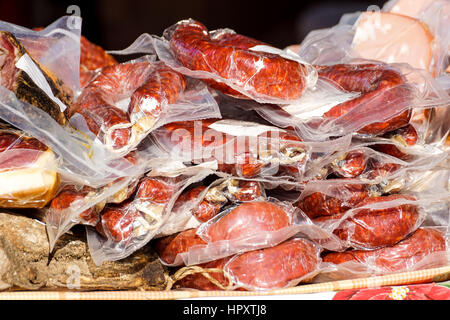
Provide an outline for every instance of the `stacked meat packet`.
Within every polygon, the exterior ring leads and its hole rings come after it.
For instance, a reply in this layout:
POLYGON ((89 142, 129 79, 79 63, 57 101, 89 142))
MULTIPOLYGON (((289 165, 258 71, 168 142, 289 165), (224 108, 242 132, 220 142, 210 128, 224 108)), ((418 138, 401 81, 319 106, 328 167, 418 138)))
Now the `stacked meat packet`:
POLYGON ((188 18, 167 28, 161 36, 144 34, 125 50, 107 52, 87 39, 64 17, 44 29, 29 30, 4 23, 0 24, 4 63, 1 74, 0 118, 5 122, 0 133, 2 175, 9 181, 1 186, 0 206, 4 208, 33 208, 44 213, 51 249, 74 225, 85 225, 90 253, 96 264, 123 259, 145 246, 152 246, 171 273, 170 287, 206 290, 271 290, 306 283, 388 274, 448 265, 450 261, 449 238, 450 204, 449 121, 450 91, 448 69, 450 7, 447 1, 425 2, 416 12, 399 0, 392 0, 381 9, 344 15, 336 27, 310 32, 301 44, 282 49, 227 29, 209 30, 200 22, 188 18), (51 52, 60 49, 59 61, 53 61, 51 52), (129 54, 140 57, 127 60, 129 54))

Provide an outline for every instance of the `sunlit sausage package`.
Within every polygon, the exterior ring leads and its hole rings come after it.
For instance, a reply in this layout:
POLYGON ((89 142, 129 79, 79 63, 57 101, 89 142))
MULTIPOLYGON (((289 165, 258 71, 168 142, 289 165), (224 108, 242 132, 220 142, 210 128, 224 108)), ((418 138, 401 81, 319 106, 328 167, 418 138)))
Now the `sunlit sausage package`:
POLYGON ((446 266, 450 261, 450 255, 448 227, 428 226, 424 226, 419 228, 407 237, 394 245, 372 250, 350 250, 342 252, 327 252, 322 255, 323 261, 321 273, 314 281, 321 282, 385 275, 395 273, 415 271, 446 266))
POLYGON ((166 152, 170 153, 173 158, 188 162, 199 163, 212 160, 218 161, 219 171, 239 177, 257 180, 265 183, 266 187, 280 186, 286 189, 293 189, 301 187, 300 182, 307 178, 306 173, 311 166, 321 158, 326 157, 340 150, 346 150, 352 141, 350 135, 336 139, 332 142, 302 142, 292 131, 254 122, 231 119, 209 119, 201 121, 175 122, 171 123, 152 131, 152 137, 157 145, 166 152))
POLYGON ((175 272, 172 276, 174 283, 173 288, 185 288, 203 290, 249 290, 254 291, 278 289, 296 286, 300 283, 309 283, 320 273, 321 264, 320 247, 305 239, 294 237, 272 247, 251 251, 199 265, 184 267, 175 272))
MULTIPOLYGON (((95 226, 99 221, 101 212, 107 203, 120 203, 131 197, 136 188, 138 182, 140 178, 145 173, 135 176, 121 177, 99 188, 95 188, 85 185, 79 185, 68 182, 62 182, 61 186, 57 193, 50 202, 48 207, 44 209, 46 228, 49 240, 50 247, 51 251, 60 237, 75 225, 79 224, 95 226)), ((126 157, 132 164, 135 160, 132 154, 126 157)))
POLYGON ((52 150, 34 138, 27 135, 20 131, 4 126, 0 131, 0 178, 2 182, 0 189, 0 207, 5 208, 43 208, 55 195, 60 185, 60 177, 56 169, 58 165, 58 160, 52 150))
POLYGON ((87 238, 90 252, 95 264, 100 265, 105 261, 113 261, 125 258, 146 244, 157 235, 169 217, 176 200, 186 187, 203 180, 217 169, 217 163, 213 162, 204 163, 197 166, 186 167, 183 163, 165 158, 167 159, 156 159, 161 161, 159 166, 155 166, 152 170, 139 180, 134 193, 126 200, 118 204, 107 204, 100 213, 100 219, 94 228, 87 228, 87 238))
POLYGON ((402 139, 406 136, 402 136, 399 132, 385 138, 368 139, 360 140, 354 139, 350 147, 344 150, 336 152, 331 155, 322 158, 314 163, 314 168, 309 168, 308 175, 312 177, 327 178, 354 178, 361 181, 374 180, 381 180, 398 177, 397 184, 406 179, 405 171, 411 172, 415 170, 420 171, 431 170, 435 168, 445 168, 445 164, 448 154, 443 148, 442 143, 432 144, 414 144, 410 145, 402 139))
MULTIPOLYGON (((226 176, 215 180, 207 186, 204 181, 186 189, 180 195, 177 199, 163 226, 162 225, 155 238, 159 238, 197 227, 209 220, 221 212, 224 207, 236 202, 246 202, 264 198, 265 196, 265 191, 261 183, 257 181, 235 178, 237 177, 226 176)), ((216 171, 215 176, 221 176, 216 171)))
POLYGON ((450 7, 447 0, 439 0, 426 3, 418 1, 407 5, 407 1, 401 0, 402 9, 395 4, 399 1, 394 0, 386 3, 382 9, 372 6, 367 8, 367 11, 344 14, 337 25, 330 28, 311 31, 303 40, 297 52, 301 57, 312 64, 333 64, 347 62, 353 59, 363 59, 381 61, 388 63, 405 63, 416 69, 424 69, 434 76, 442 75, 448 66, 447 56, 450 39, 448 32, 449 27, 450 7), (426 6, 415 12, 405 12, 409 9, 420 7, 422 5, 426 6))
MULTIPOLYGON (((384 125, 391 131, 404 125, 411 117, 411 112, 423 113, 432 108, 441 106, 445 107, 449 104, 444 85, 432 78, 443 74, 448 64, 446 56, 449 41, 448 28, 449 4, 445 1, 434 1, 423 11, 421 21, 403 15, 399 12, 394 13, 388 12, 391 5, 386 4, 382 11, 371 7, 366 12, 344 15, 338 25, 328 29, 314 30, 308 34, 296 51, 301 57, 318 68, 319 80, 322 76, 335 81, 353 91, 360 92, 360 96, 353 100, 345 103, 334 111, 328 107, 323 110, 317 109, 317 114, 305 113, 303 109, 293 105, 276 109, 265 107, 259 110, 268 120, 272 119, 273 123, 279 126, 291 125, 297 128, 300 136, 305 140, 317 138, 325 139, 332 134, 351 131, 374 135, 385 134, 384 125), (307 121, 313 115, 337 116, 336 111, 343 110, 342 106, 349 108, 348 117, 339 118, 319 123, 317 132, 307 121), (365 64, 379 64, 385 71, 384 75, 368 68, 360 68, 365 64), (352 73, 348 67, 346 72, 337 70, 348 64, 359 64, 352 73), (394 72, 400 74, 403 80, 395 81, 394 72), (370 77, 370 84, 361 81, 370 77), (347 83, 342 81, 345 73, 347 83)), ((401 1, 404 7, 418 7, 420 3, 405 5, 405 1, 401 1)))
POLYGON ((252 99, 264 103, 278 103, 285 104, 299 100, 305 92, 311 91, 315 87, 317 80, 317 72, 310 64, 306 63, 299 57, 268 45, 262 42, 236 33, 230 29, 222 29, 210 31, 201 23, 191 19, 181 21, 166 29, 162 37, 152 36, 155 51, 159 58, 175 70, 195 78, 203 79, 213 88, 230 95, 246 99, 252 99))
MULTIPOLYGON (((140 167, 142 170, 136 170, 136 174, 123 177, 118 177, 114 180, 99 187, 94 187, 84 184, 77 184, 72 180, 62 179, 58 191, 47 207, 42 209, 45 219, 47 232, 51 250, 59 238, 77 224, 96 226, 100 219, 100 213, 107 204, 120 203, 130 198, 133 194, 140 179, 156 168, 162 168, 173 162, 168 155, 155 146, 149 141, 145 141, 140 145, 139 150, 130 153, 124 157, 130 164, 140 167), (139 151, 145 150, 146 158, 138 158, 139 151)), ((177 168, 182 164, 177 163, 177 168)))
POLYGON ((395 182, 365 182, 352 179, 341 179, 317 181, 312 181, 307 184, 294 205, 299 208, 310 218, 314 225, 307 232, 309 238, 318 243, 327 250, 342 251, 351 248, 363 250, 380 248, 393 245, 408 236, 424 223, 448 223, 449 193, 445 186, 445 182, 441 180, 441 185, 434 184, 438 179, 432 179, 428 188, 421 188, 417 190, 418 181, 413 179, 403 188, 394 189, 395 182))
POLYGON ((193 265, 200 264, 230 256, 235 254, 274 246, 288 239, 303 230, 307 230, 312 224, 304 213, 292 206, 289 202, 281 201, 271 197, 266 197, 262 195, 249 201, 241 201, 235 200, 219 209, 209 220, 203 222, 196 227, 160 239, 156 239, 155 246, 163 264, 170 266, 193 265))
POLYGON ((187 78, 166 66, 162 61, 155 61, 155 56, 145 56, 135 60, 109 66, 97 71, 97 75, 84 87, 81 94, 68 110, 68 114, 72 123, 76 128, 92 137, 97 143, 102 145, 109 151, 114 154, 123 156, 131 151, 154 129, 168 122, 193 120, 211 117, 220 117, 217 104, 204 84, 196 80, 187 78))
POLYGON ((301 140, 308 141, 328 140, 333 137, 349 134, 356 132, 363 135, 378 136, 405 126, 410 122, 413 110, 419 110, 423 111, 435 107, 448 105, 449 96, 440 83, 431 77, 427 71, 413 68, 405 64, 385 64, 381 62, 373 61, 354 60, 347 63, 342 63, 317 66, 320 78, 328 81, 328 85, 341 87, 354 95, 353 98, 342 101, 331 96, 331 101, 322 100, 323 106, 306 107, 296 104, 287 105, 253 104, 253 106, 246 105, 259 113, 264 119, 281 128, 294 127, 301 140), (361 79, 368 79, 368 81, 361 81, 361 79))

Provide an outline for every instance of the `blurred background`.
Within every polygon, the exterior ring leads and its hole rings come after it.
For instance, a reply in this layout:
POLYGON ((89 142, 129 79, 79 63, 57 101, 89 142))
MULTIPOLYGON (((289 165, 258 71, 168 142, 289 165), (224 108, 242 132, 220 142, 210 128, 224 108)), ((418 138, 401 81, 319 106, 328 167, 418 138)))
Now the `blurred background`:
POLYGON ((366 10, 371 5, 382 7, 386 0, 380 1, 342 0, 338 1, 306 0, 289 1, 283 0, 261 1, 227 0, 137 0, 130 1, 122 0, 94 0, 90 1, 60 0, 0 0, 0 19, 29 28, 46 26, 65 14, 67 9, 71 5, 77 5, 81 8, 82 26, 82 33, 90 40, 109 50, 117 50, 126 48, 142 33, 161 35, 164 29, 182 19, 192 18, 204 23, 209 30, 226 27, 233 29, 237 32, 260 40, 280 48, 290 45, 300 43, 309 31, 317 29, 330 27, 336 24, 344 13, 366 10))

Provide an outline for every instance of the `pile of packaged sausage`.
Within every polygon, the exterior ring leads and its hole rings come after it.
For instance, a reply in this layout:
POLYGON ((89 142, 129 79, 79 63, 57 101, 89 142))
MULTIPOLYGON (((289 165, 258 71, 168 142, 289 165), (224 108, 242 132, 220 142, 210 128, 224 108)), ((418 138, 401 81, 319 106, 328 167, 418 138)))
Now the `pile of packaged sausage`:
POLYGON ((310 32, 300 44, 281 49, 227 29, 209 30, 201 22, 187 19, 168 27, 162 35, 143 34, 126 49, 108 52, 82 37, 81 18, 66 15, 47 27, 31 30, 0 21, 0 148, 0 207, 9 209, 32 208, 43 213, 51 247, 75 225, 85 225, 90 253, 96 264, 123 259, 144 246, 153 246, 163 264, 169 267, 175 288, 210 290, 269 290, 307 283, 389 274, 449 265, 450 149, 450 80, 449 69, 450 27, 450 3, 444 0, 414 2, 391 0, 381 9, 344 15, 335 27, 310 32))

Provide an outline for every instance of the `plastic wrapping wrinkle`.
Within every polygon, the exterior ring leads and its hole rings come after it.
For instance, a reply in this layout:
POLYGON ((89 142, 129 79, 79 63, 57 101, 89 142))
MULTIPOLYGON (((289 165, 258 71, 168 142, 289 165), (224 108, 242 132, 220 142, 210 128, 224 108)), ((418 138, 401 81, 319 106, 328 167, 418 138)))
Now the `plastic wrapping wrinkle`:
POLYGON ((412 66, 417 68, 426 69, 430 67, 432 59, 432 49, 433 35, 429 32, 427 27, 417 20, 401 15, 391 13, 371 12, 363 12, 359 18, 356 25, 356 30, 353 41, 353 49, 358 56, 363 58, 384 61, 389 63, 396 62, 408 63, 412 66), (415 36, 415 41, 408 41, 412 36, 415 36))
MULTIPOLYGON (((405 65, 385 66, 378 64, 358 63, 354 64, 344 64, 322 67, 324 78, 318 79, 324 81, 326 77, 330 79, 331 83, 336 80, 335 85, 347 85, 347 90, 357 90, 361 94, 341 102, 337 98, 330 108, 322 118, 312 113, 310 118, 307 113, 299 113, 301 106, 294 105, 286 107, 266 104, 246 103, 245 108, 255 111, 263 118, 274 125, 284 128, 292 127, 303 141, 324 141, 356 132, 368 135, 380 135, 408 125, 414 111, 426 112, 432 108, 446 106, 449 102, 449 97, 443 86, 441 81, 437 81, 424 71, 411 69, 405 65), (397 79, 404 79, 396 84, 383 77, 383 73, 397 75, 397 79), (363 86, 361 80, 362 75, 366 77, 367 85, 363 86), (363 90, 368 90, 365 94, 363 90)), ((239 105, 239 101, 235 102, 239 105)))
POLYGON ((174 288, 208 290, 265 290, 285 288, 313 281, 325 281, 414 270, 449 264, 450 181, 448 109, 450 105, 448 67, 449 38, 449 1, 420 1, 406 8, 403 0, 390 0, 380 12, 361 12, 344 15, 335 27, 310 32, 300 45, 281 50, 227 28, 210 31, 197 20, 183 20, 165 29, 161 37, 144 33, 124 50, 106 51, 80 35, 81 19, 75 17, 76 27, 71 29, 66 16, 45 28, 31 30, 0 21, 0 70, 0 118, 16 129, 0 124, 0 208, 36 208, 44 214, 50 249, 75 225, 86 225, 88 249, 95 264, 125 259, 144 246, 153 245, 164 267, 179 267, 166 283, 174 288), (124 58, 130 53, 139 57, 131 61, 124 58))
POLYGON ((53 249, 58 239, 75 225, 80 224, 93 226, 97 225, 100 219, 100 213, 107 204, 112 203, 120 203, 128 199, 132 195, 136 188, 137 183, 141 175, 137 176, 123 177, 99 188, 95 188, 70 184, 66 184, 52 200, 49 207, 45 211, 46 230, 49 238, 50 248, 53 249))
POLYGON ((157 144, 164 150, 171 154, 173 158, 188 162, 199 163, 213 159, 218 161, 220 172, 228 173, 242 178, 255 179, 292 189, 300 186, 299 182, 303 180, 313 157, 330 155, 336 151, 348 148, 352 136, 347 136, 327 142, 302 142, 293 131, 251 122, 228 119, 209 119, 204 121, 174 122, 152 131, 152 136, 157 144))
POLYGON ((13 93, 5 88, 0 87, 0 94, 3 100, 0 104, 0 117, 9 121, 14 126, 28 133, 51 148, 55 154, 61 161, 61 165, 57 167, 57 170, 65 179, 95 187, 103 185, 118 178, 119 177, 133 175, 142 170, 142 164, 132 166, 124 159, 113 159, 100 149, 92 150, 94 147, 90 141, 89 138, 77 131, 69 130, 59 125, 56 121, 43 111, 30 105, 18 100, 13 93))
POLYGON ((107 53, 104 49, 97 45, 91 42, 85 37, 81 35, 80 40, 80 84, 82 89, 95 77, 97 69, 101 69, 107 66, 113 65, 118 63, 113 56, 107 53))
POLYGON ((347 63, 353 59, 365 59, 382 61, 388 63, 408 63, 414 68, 423 68, 435 76, 445 73, 448 64, 446 57, 450 40, 448 32, 448 20, 450 9, 448 2, 436 0, 429 4, 419 2, 412 4, 402 13, 395 9, 392 1, 387 2, 381 11, 357 12, 343 15, 339 23, 331 28, 311 31, 305 38, 296 53, 312 64, 326 64, 347 63), (407 10, 419 7, 421 4, 424 9, 417 15, 407 10))
MULTIPOLYGON (((365 250, 370 249, 376 249, 394 245, 398 242, 404 239, 422 225, 429 214, 434 212, 440 205, 444 201, 448 201, 448 192, 441 190, 437 190, 437 193, 431 195, 427 194, 416 194, 412 196, 405 194, 395 194, 378 197, 373 197, 365 199, 353 208, 348 210, 344 213, 328 216, 324 216, 313 219, 314 224, 323 232, 327 233, 331 239, 316 239, 322 246, 332 251, 343 251, 349 248, 365 250)), ((311 239, 315 241, 313 234, 311 239)))
POLYGON ((61 110, 69 106, 74 95, 79 94, 79 67, 80 29, 69 29, 67 22, 68 17, 64 17, 39 32, 19 27, 2 22, 3 30, 8 30, 27 47, 28 55, 24 48, 7 33, 3 33, 3 45, 11 43, 10 49, 17 48, 13 51, 9 51, 8 59, 12 62, 20 58, 18 65, 9 63, 10 71, 3 65, 3 81, 7 80, 14 86, 0 87, 1 96, 0 103, 0 117, 16 127, 31 135, 50 147, 55 154, 60 164, 56 169, 64 179, 86 184, 95 187, 109 182, 118 177, 130 175, 140 170, 139 166, 132 168, 120 159, 114 159, 83 133, 75 130, 67 123, 65 114, 61 110), (9 73, 15 70, 17 78, 9 73), (63 83, 53 72, 62 78, 63 83), (32 58, 35 54, 39 61, 32 58), (76 66, 74 71, 71 66, 76 66), (23 82, 21 78, 28 81, 23 82))
POLYGON ((263 187, 260 182, 243 180, 233 177, 225 177, 217 180, 207 186, 200 185, 185 191, 178 197, 171 212, 159 232, 155 237, 162 237, 193 228, 197 228, 201 224, 211 219, 221 212, 222 208, 234 202, 246 202, 264 198, 265 194, 263 187))

